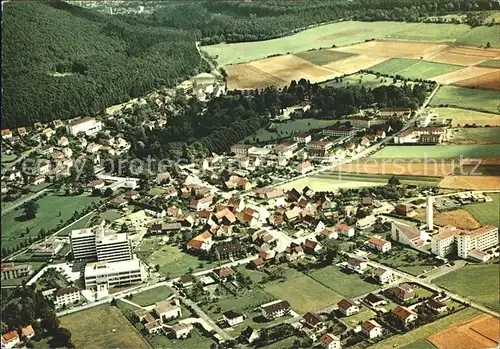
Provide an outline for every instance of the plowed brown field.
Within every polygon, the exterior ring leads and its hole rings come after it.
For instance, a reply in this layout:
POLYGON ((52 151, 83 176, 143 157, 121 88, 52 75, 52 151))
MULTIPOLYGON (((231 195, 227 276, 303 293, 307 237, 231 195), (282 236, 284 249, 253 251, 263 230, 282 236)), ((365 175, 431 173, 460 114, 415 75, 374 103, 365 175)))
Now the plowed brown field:
POLYGON ((352 163, 340 165, 333 168, 333 171, 337 172, 358 173, 375 174, 392 175, 424 176, 435 177, 444 177, 450 174, 456 164, 449 162, 436 161, 436 164, 431 161, 427 164, 419 163, 413 163, 399 159, 390 161, 376 160, 359 163, 352 163))
POLYGON ((455 85, 465 87, 474 87, 484 89, 490 89, 500 91, 500 70, 497 69, 489 73, 456 82, 455 85))
POLYGON ((479 190, 498 190, 500 187, 500 177, 496 176, 447 176, 439 183, 439 187, 446 188, 454 189, 479 190))
POLYGON ((437 76, 432 79, 441 84, 452 84, 467 79, 476 78, 480 76, 485 75, 493 72, 491 68, 478 67, 472 66, 470 67, 466 67, 462 69, 449 73, 437 76))
POLYGON ((459 46, 450 46, 445 49, 437 54, 427 59, 436 62, 452 64, 465 65, 465 66, 477 64, 486 60, 490 60, 499 57, 500 53, 500 49, 489 48, 491 49, 473 47, 459 46))

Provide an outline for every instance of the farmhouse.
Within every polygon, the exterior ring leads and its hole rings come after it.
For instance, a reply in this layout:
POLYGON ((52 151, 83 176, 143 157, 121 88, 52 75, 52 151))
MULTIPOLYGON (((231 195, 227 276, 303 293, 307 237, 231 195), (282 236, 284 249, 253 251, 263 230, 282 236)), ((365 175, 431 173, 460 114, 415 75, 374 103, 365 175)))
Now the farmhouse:
POLYGON ((280 300, 269 303, 267 303, 263 305, 261 305, 261 309, 262 315, 266 318, 271 320, 272 319, 278 318, 283 316, 289 314, 289 313, 291 309, 290 305, 288 301, 287 301, 280 300))
POLYGON ((239 313, 232 310, 230 310, 223 313, 223 317, 227 324, 232 327, 242 323, 244 320, 244 315, 239 313))
POLYGON ((340 338, 332 334, 328 333, 323 335, 320 338, 320 342, 322 346, 326 349, 340 349, 341 345, 340 338))
POLYGON ((380 284, 387 284, 392 282, 393 280, 393 275, 392 271, 382 268, 379 267, 372 271, 372 278, 373 278, 380 284))
POLYGON ((186 244, 187 249, 190 250, 209 251, 212 246, 213 243, 212 238, 212 234, 207 231, 201 234, 200 234, 191 240, 186 244))
POLYGON ((356 302, 348 299, 342 299, 341 301, 337 303, 338 309, 344 316, 350 316, 359 312, 359 307, 356 302))
POLYGON ((380 252, 384 253, 390 250, 391 248, 391 244, 389 241, 382 239, 374 237, 370 237, 368 241, 368 246, 380 252))
POLYGON ((402 325, 406 326, 412 322, 413 322, 418 318, 418 314, 415 312, 407 308, 401 306, 397 306, 396 308, 392 310, 392 312, 395 317, 402 325))
POLYGON ((361 326, 362 330, 362 333, 365 334, 368 338, 372 339, 381 336, 383 331, 381 325, 379 324, 374 320, 365 320, 361 326))

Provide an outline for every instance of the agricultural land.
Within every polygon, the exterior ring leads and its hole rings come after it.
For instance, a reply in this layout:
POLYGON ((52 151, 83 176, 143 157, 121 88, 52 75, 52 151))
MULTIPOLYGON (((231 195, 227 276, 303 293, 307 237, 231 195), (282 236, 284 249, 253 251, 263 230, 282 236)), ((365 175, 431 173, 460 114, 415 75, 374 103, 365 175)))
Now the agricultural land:
MULTIPOLYGON (((454 86, 441 86, 431 102, 431 106, 448 106, 475 110, 496 113, 498 113, 499 102, 498 99, 498 92, 486 90, 472 89, 454 86)), ((498 118, 498 116, 493 116, 493 118, 498 118)))

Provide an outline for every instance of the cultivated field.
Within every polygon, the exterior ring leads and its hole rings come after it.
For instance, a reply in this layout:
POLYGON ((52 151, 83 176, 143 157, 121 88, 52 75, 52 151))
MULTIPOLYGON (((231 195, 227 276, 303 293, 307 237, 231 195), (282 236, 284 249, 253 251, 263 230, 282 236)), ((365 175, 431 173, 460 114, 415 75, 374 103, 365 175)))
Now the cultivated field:
MULTIPOLYGON (((471 230, 479 228, 481 225, 474 217, 469 211, 463 209, 451 210, 453 211, 440 212, 434 211, 433 217, 433 221, 435 225, 442 226, 451 225, 461 229, 467 229, 471 230)), ((422 211, 416 218, 423 222, 427 221, 425 211, 422 211)))
POLYGON ((452 126, 455 127, 459 126, 463 126, 467 124, 472 125, 474 124, 484 126, 486 125, 491 126, 500 126, 500 116, 496 114, 487 113, 464 109, 454 108, 434 108, 434 110, 439 116, 439 118, 450 119, 452 120, 452 126))
MULTIPOLYGON (((395 347, 399 348, 416 342, 425 340, 428 336, 433 335, 444 328, 451 326, 459 322, 467 321, 482 313, 477 310, 471 308, 467 308, 433 322, 410 331, 402 335, 395 335, 386 340, 384 340, 370 347, 370 349, 386 349, 395 347)), ((414 346, 412 349, 425 349, 429 347, 420 347, 414 346)))
POLYGON ((430 79, 436 76, 450 73, 461 69, 462 66, 427 61, 423 60, 400 58, 391 58, 391 59, 371 67, 369 69, 383 74, 394 75, 399 75, 410 78, 417 78, 430 79))
POLYGON ((470 67, 465 67, 458 70, 453 71, 449 73, 444 73, 441 75, 436 76, 431 79, 443 85, 454 84, 460 84, 463 80, 474 79, 478 79, 478 77, 484 76, 496 71, 495 69, 481 67, 475 66, 468 66, 470 67))
POLYGON ((500 187, 500 177, 496 176, 447 176, 439 183, 439 187, 443 188, 454 189, 479 190, 498 190, 500 187))
MULTIPOLYGON (((484 203, 480 203, 472 204, 465 206, 466 209, 473 214, 473 215, 481 224, 486 225, 500 226, 500 193, 487 193, 492 198, 493 202, 484 203)), ((500 182, 495 189, 498 190, 500 182)))
POLYGON ((497 311, 500 310, 500 305, 498 289, 500 282, 500 266, 497 264, 489 264, 487 265, 467 265, 459 269, 436 279, 433 282, 449 290, 479 303, 481 303, 497 311))
MULTIPOLYGON (((405 83, 401 80, 399 80, 393 85, 393 79, 386 77, 378 77, 374 74, 368 74, 360 73, 358 74, 353 74, 339 79, 339 81, 332 80, 322 83, 321 86, 332 86, 336 87, 354 85, 362 85, 366 87, 374 88, 383 85, 392 85, 401 86, 405 83)), ((406 84, 412 85, 411 80, 406 84)))
MULTIPOLYGON (((427 58, 430 60, 436 62, 464 65, 464 66, 475 65, 480 62, 482 66, 484 61, 489 61, 496 58, 500 55, 500 50, 491 48, 490 49, 473 47, 469 46, 461 46, 451 45, 446 48, 435 55, 427 58)), ((490 64, 485 66, 491 66, 490 64)))
POLYGON ((371 156, 371 158, 377 159, 406 158, 420 159, 421 163, 423 158, 450 159, 458 159, 462 156, 465 158, 479 158, 496 157, 500 156, 500 144, 495 144, 493 145, 442 145, 413 147, 411 146, 387 146, 382 149, 371 156))
POLYGON ((409 160, 401 160, 395 161, 391 159, 371 159, 361 162, 349 163, 334 167, 333 171, 352 173, 362 173, 371 174, 392 175, 392 174, 399 175, 420 176, 437 177, 443 177, 451 173, 456 164, 447 161, 424 164, 422 160, 418 162, 409 160))
POLYGON ((465 87, 472 87, 491 90, 500 91, 500 69, 496 69, 486 74, 483 74, 479 76, 473 77, 456 82, 455 85, 465 87))
POLYGON ((310 273, 310 277, 339 294, 347 298, 353 298, 372 291, 378 288, 378 286, 364 281, 361 278, 358 274, 348 274, 341 272, 337 266, 328 266, 324 268, 316 270, 310 273))
POLYGON ((500 341, 500 320, 490 315, 484 314, 474 318, 471 321, 453 326, 445 330, 431 336, 426 339, 439 349, 475 349, 492 348, 497 347, 500 341))
MULTIPOLYGON (((495 144, 500 143, 500 128, 492 127, 486 128, 462 128, 455 134, 451 140, 451 143, 456 144, 495 144)), ((500 116, 497 117, 500 118, 500 116)))
POLYGON ((499 111, 499 107, 498 92, 494 91, 482 90, 451 86, 442 86, 433 98, 431 102, 431 106, 449 106, 470 109, 480 110, 488 112, 493 112, 495 113, 499 111))
POLYGON ((378 186, 387 184, 380 182, 367 180, 336 179, 334 175, 332 178, 319 177, 311 176, 312 177, 302 178, 282 185, 278 188, 285 190, 290 190, 294 188, 300 190, 307 186, 316 191, 336 191, 342 188, 357 188, 378 186))
POLYGON ((264 88, 270 86, 286 86, 290 81, 285 81, 271 74, 262 71, 248 64, 240 64, 225 67, 228 77, 227 84, 228 88, 233 89, 237 88, 241 89, 258 88, 264 88))
POLYGON ((300 52, 294 55, 298 57, 306 60, 313 64, 318 65, 323 65, 340 60, 346 59, 355 55, 351 53, 337 51, 328 49, 323 49, 321 50, 316 50, 300 52))
POLYGON ((302 274, 292 278, 290 278, 282 282, 276 282, 265 284, 265 291, 271 294, 278 299, 281 299, 289 301, 292 309, 298 313, 302 314, 309 311, 313 311, 321 309, 340 301, 343 297, 330 289, 315 281, 308 276, 302 274))
POLYGON ((492 60, 488 60, 483 62, 478 65, 480 66, 489 67, 500 68, 500 59, 496 59, 492 60))
POLYGON ((93 349, 110 348, 126 348, 149 349, 150 347, 138 331, 134 328, 117 307, 107 305, 103 305, 97 307, 71 314, 60 318, 61 326, 68 329, 72 332, 72 341, 77 348, 93 349))
POLYGON ((380 40, 376 41, 372 41, 334 49, 334 50, 373 57, 377 57, 389 59, 389 58, 414 59, 420 60, 421 58, 426 59, 447 48, 447 44, 431 43, 425 43, 416 41, 410 42, 405 42, 389 40, 380 40))

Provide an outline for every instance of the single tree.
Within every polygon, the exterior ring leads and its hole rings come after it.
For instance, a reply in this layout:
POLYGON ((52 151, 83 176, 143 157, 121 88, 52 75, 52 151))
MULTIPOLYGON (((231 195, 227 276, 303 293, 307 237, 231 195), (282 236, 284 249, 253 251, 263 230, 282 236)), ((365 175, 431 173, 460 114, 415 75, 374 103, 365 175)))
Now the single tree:
POLYGON ((35 218, 39 207, 39 204, 35 201, 26 201, 22 206, 22 207, 24 211, 24 215, 29 219, 35 218))

